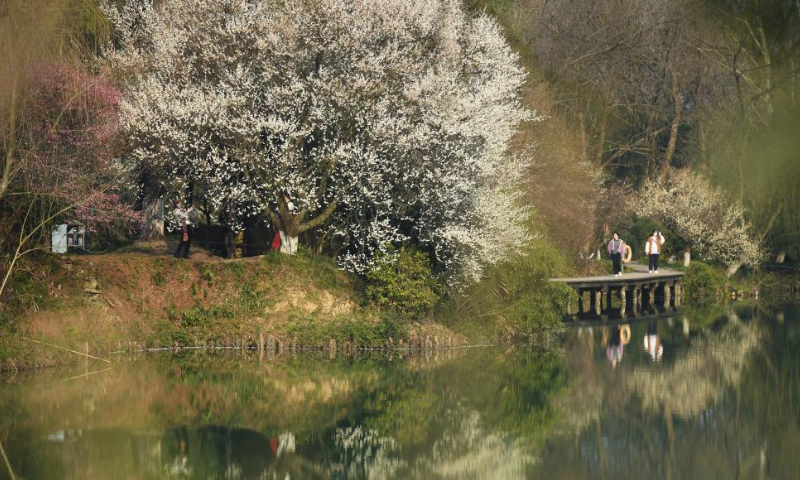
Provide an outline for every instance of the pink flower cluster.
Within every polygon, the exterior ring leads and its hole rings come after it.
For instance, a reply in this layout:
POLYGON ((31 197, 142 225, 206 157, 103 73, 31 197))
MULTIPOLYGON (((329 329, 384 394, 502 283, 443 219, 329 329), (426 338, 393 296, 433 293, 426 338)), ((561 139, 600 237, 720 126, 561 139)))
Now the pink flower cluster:
POLYGON ((111 83, 108 74, 90 74, 83 66, 66 63, 38 63, 29 72, 28 120, 29 140, 24 153, 25 163, 23 179, 25 191, 38 195, 64 207, 73 205, 64 219, 83 223, 90 232, 117 238, 134 234, 142 227, 143 220, 140 212, 134 212, 131 206, 132 195, 120 190, 120 178, 123 173, 114 161, 114 140, 118 127, 118 109, 122 93, 111 83))

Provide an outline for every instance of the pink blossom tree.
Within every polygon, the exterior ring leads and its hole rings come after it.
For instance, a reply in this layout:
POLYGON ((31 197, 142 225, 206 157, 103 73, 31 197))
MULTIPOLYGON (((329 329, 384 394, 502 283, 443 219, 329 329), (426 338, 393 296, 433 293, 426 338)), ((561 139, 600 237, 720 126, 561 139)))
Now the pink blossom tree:
POLYGON ((114 159, 112 141, 117 127, 116 114, 120 95, 107 76, 88 74, 80 64, 39 62, 25 72, 26 96, 24 115, 20 115, 13 131, 13 142, 5 142, 2 153, 13 160, 16 170, 0 203, 5 231, 2 240, 2 249, 7 256, 0 294, 4 289, 16 264, 20 258, 47 245, 50 225, 62 221, 81 221, 89 231, 109 237, 123 237, 138 229, 142 218, 124 197, 126 190, 121 181, 125 172, 114 159))

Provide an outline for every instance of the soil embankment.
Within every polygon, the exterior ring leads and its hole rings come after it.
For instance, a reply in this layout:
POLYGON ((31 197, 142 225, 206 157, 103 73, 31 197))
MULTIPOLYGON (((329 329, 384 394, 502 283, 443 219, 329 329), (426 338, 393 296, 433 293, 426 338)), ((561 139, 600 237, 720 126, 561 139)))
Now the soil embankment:
POLYGON ((404 322, 392 315, 381 312, 366 304, 359 280, 340 270, 327 258, 301 254, 294 257, 277 254, 234 260, 222 260, 198 250, 189 261, 168 256, 164 245, 138 244, 121 252, 54 258, 36 274, 48 298, 18 316, 0 341, 0 369, 13 370, 55 365, 77 360, 82 357, 63 348, 104 357, 114 351, 190 347, 235 347, 292 350, 307 348, 337 349, 342 351, 366 348, 432 348, 459 345, 464 339, 434 322, 404 322))

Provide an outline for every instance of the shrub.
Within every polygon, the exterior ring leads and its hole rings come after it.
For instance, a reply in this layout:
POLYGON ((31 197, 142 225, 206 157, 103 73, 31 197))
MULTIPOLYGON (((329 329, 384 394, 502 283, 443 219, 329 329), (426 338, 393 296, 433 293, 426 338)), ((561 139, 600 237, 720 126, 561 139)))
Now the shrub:
POLYGON ((459 329, 474 330, 488 341, 490 335, 498 335, 517 340, 537 343, 554 341, 557 333, 561 331, 563 317, 567 310, 568 303, 574 294, 571 288, 563 284, 550 282, 550 279, 566 272, 567 266, 563 256, 550 243, 540 240, 531 243, 515 256, 488 268, 483 279, 454 298, 450 305, 451 311, 446 314, 459 324, 459 329))
POLYGON ((690 300, 696 300, 706 298, 723 299, 725 294, 726 278, 722 273, 707 264, 699 262, 693 262, 685 272, 683 283, 684 296, 690 300))
POLYGON ((432 277, 430 261, 426 254, 404 246, 401 250, 379 255, 373 267, 367 274, 368 285, 366 289, 366 295, 369 300, 380 307, 394 311, 406 317, 420 317, 430 311, 438 299, 438 284, 432 277))

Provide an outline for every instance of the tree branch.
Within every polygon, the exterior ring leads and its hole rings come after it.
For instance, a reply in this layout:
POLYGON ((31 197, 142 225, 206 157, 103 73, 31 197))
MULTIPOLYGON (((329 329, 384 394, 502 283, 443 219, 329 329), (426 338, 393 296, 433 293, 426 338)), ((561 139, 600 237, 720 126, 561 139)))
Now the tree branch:
POLYGON ((302 223, 298 229, 298 232, 301 233, 308 231, 317 227, 321 225, 328 220, 328 219, 335 211, 338 205, 338 201, 334 200, 325 208, 325 210, 316 217, 303 224, 302 223))

